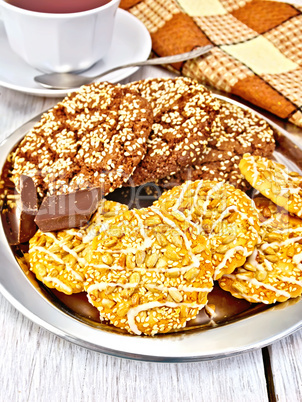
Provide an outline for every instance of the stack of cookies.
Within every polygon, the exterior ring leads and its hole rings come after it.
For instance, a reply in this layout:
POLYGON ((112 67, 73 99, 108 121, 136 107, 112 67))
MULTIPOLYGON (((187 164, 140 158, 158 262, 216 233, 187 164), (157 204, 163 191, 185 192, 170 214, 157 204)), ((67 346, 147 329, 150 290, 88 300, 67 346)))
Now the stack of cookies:
POLYGON ((70 294, 83 291, 87 292, 88 300, 99 310, 101 319, 108 321, 113 325, 135 334, 151 335, 173 331, 184 327, 187 321, 193 319, 207 303, 207 295, 213 290, 214 280, 233 272, 237 267, 242 265, 253 251, 258 239, 259 222, 257 213, 250 198, 245 193, 229 184, 205 180, 186 183, 167 192, 150 207, 137 210, 125 210, 120 204, 105 201, 101 209, 112 212, 109 216, 99 211, 97 217, 92 219, 92 224, 81 230, 69 229, 57 232, 37 232, 31 240, 27 258, 30 268, 43 283, 65 293, 70 294))
POLYGON ((218 100, 205 88, 195 81, 180 77, 173 79, 150 79, 125 85, 102 83, 82 87, 79 92, 70 94, 42 117, 10 156, 12 163, 12 179, 18 192, 24 177, 30 177, 37 189, 39 209, 36 218, 39 229, 30 240, 26 260, 35 276, 47 286, 69 295, 85 291, 90 303, 98 309, 101 319, 132 334, 156 335, 181 329, 207 305, 208 296, 216 282, 235 297, 254 303, 273 303, 299 296, 302 292, 302 187, 302 177, 269 159, 275 147, 274 132, 268 124, 251 112, 218 100), (166 191, 148 208, 128 210, 126 205, 107 200, 103 197, 122 186, 140 186, 151 182, 161 185, 166 191), (244 191, 253 188, 264 194, 253 201, 244 191))
POLYGON ((84 86, 76 93, 72 93, 43 115, 41 119, 25 137, 13 154, 13 170, 12 179, 18 189, 21 174, 29 176, 34 180, 40 196, 71 193, 83 189, 94 187, 101 187, 103 196, 122 186, 136 186, 151 182, 155 182, 165 187, 183 183, 187 180, 205 179, 226 181, 245 191, 249 186, 238 167, 242 155, 248 152, 255 155, 270 156, 275 148, 274 133, 268 123, 251 112, 231 104, 220 101, 203 86, 190 78, 179 77, 172 79, 149 79, 124 85, 101 83, 84 86))
POLYGON ((223 289, 231 292, 233 296, 245 299, 254 303, 269 303, 281 302, 302 295, 302 218, 302 176, 296 172, 291 172, 283 165, 262 157, 245 154, 240 163, 240 169, 252 186, 263 195, 255 198, 255 205, 261 221, 258 242, 253 252, 244 265, 236 270, 230 275, 226 275, 220 279, 219 284, 223 289))
POLYGON ((138 210, 129 210, 116 202, 104 201, 88 227, 80 230, 71 229, 49 233, 38 231, 30 241, 29 252, 26 257, 31 269, 44 284, 67 294, 85 291, 90 303, 98 309, 101 319, 132 334, 154 335, 178 330, 184 327, 188 321, 194 319, 207 302, 215 281, 224 289, 237 298, 242 298, 252 303, 273 303, 300 296, 302 292, 302 220, 298 217, 302 212, 302 175, 289 171, 283 166, 267 159, 246 154, 241 160, 240 169, 250 183, 269 198, 259 195, 253 201, 241 190, 221 181, 198 180, 193 182, 188 181, 165 192, 152 206, 138 210), (270 200, 276 196, 274 188, 283 185, 279 205, 270 200), (280 178, 271 185, 270 175, 280 178), (283 201, 286 193, 289 202, 283 201))

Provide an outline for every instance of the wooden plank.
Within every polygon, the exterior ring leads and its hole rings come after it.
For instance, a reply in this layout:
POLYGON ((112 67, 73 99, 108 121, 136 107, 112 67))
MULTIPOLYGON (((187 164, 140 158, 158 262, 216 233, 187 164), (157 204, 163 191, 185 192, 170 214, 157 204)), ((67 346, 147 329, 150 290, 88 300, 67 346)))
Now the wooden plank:
POLYGON ((57 102, 61 98, 47 98, 28 95, 0 87, 0 106, 1 110, 0 129, 0 139, 4 138, 16 129, 21 125, 46 109, 49 108, 57 102))
POLYGON ((74 345, 54 335, 34 324, 15 310, 4 298, 0 295, 0 326, 1 330, 0 345, 0 400, 41 402, 56 401, 169 401, 179 400, 216 402, 218 400, 237 402, 246 401, 267 401, 266 387, 261 350, 222 360, 194 363, 173 364, 132 361, 104 355, 74 345))
POLYGON ((268 348, 269 350, 276 400, 279 402, 291 402, 302 401, 302 331, 300 330, 294 334, 272 345, 268 348))

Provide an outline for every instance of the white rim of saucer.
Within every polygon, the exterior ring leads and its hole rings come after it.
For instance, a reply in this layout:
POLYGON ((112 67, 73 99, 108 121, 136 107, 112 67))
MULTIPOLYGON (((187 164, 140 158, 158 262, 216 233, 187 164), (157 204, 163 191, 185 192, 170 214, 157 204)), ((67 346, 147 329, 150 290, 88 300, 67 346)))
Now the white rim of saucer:
MULTIPOLYGON (((0 86, 9 89, 22 93, 37 96, 43 96, 57 98, 64 96, 70 92, 76 91, 80 87, 72 88, 65 90, 60 90, 47 89, 42 87, 40 88, 28 86, 23 86, 18 84, 12 83, 8 83, 0 78, 0 86)), ((140 20, 130 13, 118 7, 117 14, 122 18, 127 18, 133 21, 137 27, 139 27, 143 30, 145 34, 145 38, 147 41, 144 47, 146 51, 146 55, 141 58, 143 61, 143 58, 147 59, 151 51, 152 44, 150 34, 145 26, 140 20)), ((122 80, 134 73, 140 68, 138 67, 132 67, 123 70, 129 72, 121 78, 118 78, 118 80, 114 80, 114 83, 122 80), (129 73, 130 68, 131 70, 129 73)), ((38 75, 38 69, 37 72, 38 75)))

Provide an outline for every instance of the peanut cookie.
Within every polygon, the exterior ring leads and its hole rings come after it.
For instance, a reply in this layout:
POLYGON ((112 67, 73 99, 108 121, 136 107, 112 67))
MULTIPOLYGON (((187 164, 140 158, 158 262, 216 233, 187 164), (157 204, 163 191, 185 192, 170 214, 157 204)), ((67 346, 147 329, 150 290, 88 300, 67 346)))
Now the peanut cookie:
POLYGON ((276 204, 284 208, 299 217, 302 217, 302 176, 296 172, 291 172, 284 165, 268 159, 264 157, 245 154, 240 162, 239 167, 242 173, 252 186, 265 196, 271 200, 276 204))
POLYGON ((27 256, 31 271, 36 275, 37 279, 41 281, 47 286, 58 290, 67 294, 77 293, 83 291, 85 259, 83 257, 88 243, 103 230, 107 229, 107 222, 123 212, 127 210, 127 206, 112 201, 102 200, 97 211, 92 218, 90 223, 86 228, 64 230, 57 232, 51 232, 43 233, 39 229, 29 243, 29 252, 27 256))
POLYGON ((192 225, 208 238, 209 243, 212 254, 212 261, 215 270, 214 279, 220 278, 223 274, 232 272, 237 267, 242 265, 246 259, 253 251, 258 238, 259 223, 258 216, 252 201, 245 193, 231 185, 226 183, 203 180, 193 182, 189 181, 164 193, 154 204, 158 208, 164 213, 172 214, 179 222, 182 227, 186 228, 192 225))
POLYGON ((13 155, 13 180, 18 187, 20 174, 26 174, 33 178, 41 196, 46 195, 70 193, 80 189, 91 187, 102 187, 104 195, 123 185, 145 154, 147 138, 150 132, 153 119, 151 105, 136 92, 121 86, 104 82, 83 86, 79 91, 70 94, 53 108, 43 115, 41 119, 24 138, 13 155))
POLYGON ((213 268, 211 262, 211 255, 206 245, 206 239, 201 235, 184 233, 175 222, 173 216, 164 215, 153 206, 145 209, 131 210, 111 221, 109 230, 102 232, 93 241, 85 255, 87 261, 85 286, 90 302, 100 310, 100 317, 110 321, 114 326, 125 329, 130 333, 152 335, 178 329, 184 327, 187 321, 194 318, 198 312, 207 302, 207 296, 213 287, 213 268))
POLYGON ((243 154, 248 153, 255 155, 270 156, 275 148, 274 131, 265 120, 261 119, 254 113, 233 104, 221 101, 221 107, 218 114, 214 120, 211 127, 211 132, 208 138, 207 144, 204 150, 193 165, 181 170, 172 178, 168 178, 161 183, 165 188, 169 182, 181 184, 187 180, 195 181, 201 179, 225 181, 244 191, 249 189, 250 185, 245 179, 239 169, 239 163, 243 154))
POLYGON ((220 104, 208 90, 196 81, 182 77, 171 79, 154 78, 128 84, 130 88, 136 90, 149 101, 153 109, 154 119, 151 132, 147 142, 147 153, 135 170, 129 181, 129 185, 138 185, 174 174, 182 168, 193 164, 204 150, 209 136, 212 123, 218 112, 220 104))
POLYGON ((254 251, 247 261, 242 267, 238 268, 231 274, 225 275, 219 280, 219 284, 223 290, 229 291, 235 297, 245 299, 253 303, 263 303, 268 304, 285 301, 290 298, 296 297, 302 295, 302 220, 296 217, 289 215, 287 211, 283 209, 278 213, 271 202, 263 208, 264 203, 261 201, 260 210, 265 211, 263 217, 268 214, 267 218, 262 221, 261 225, 259 242, 256 246, 254 251), (267 213, 269 209, 275 211, 271 214, 267 213))

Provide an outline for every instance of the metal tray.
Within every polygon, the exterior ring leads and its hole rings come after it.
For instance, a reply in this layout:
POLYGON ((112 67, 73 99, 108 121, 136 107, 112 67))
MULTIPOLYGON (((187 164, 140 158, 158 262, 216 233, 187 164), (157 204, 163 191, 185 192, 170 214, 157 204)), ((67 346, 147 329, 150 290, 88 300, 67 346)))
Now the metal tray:
MULTIPOLYGON (((28 273, 20 267, 6 239, 2 224, 0 224, 0 291, 9 302, 23 314, 31 320, 55 334, 78 345, 100 352, 116 356, 146 361, 169 362, 189 362, 222 358, 227 357, 268 345, 283 337, 287 336, 302 326, 302 303, 299 298, 290 300, 286 302, 274 305, 262 311, 257 311, 251 315, 239 317, 235 321, 214 327, 198 328, 171 334, 161 335, 153 337, 141 337, 125 334, 88 320, 83 320, 70 312, 60 303, 56 302, 34 281, 29 279, 28 273)), ((265 119, 278 131, 277 136, 279 143, 274 155, 277 160, 288 165, 290 169, 301 171, 302 159, 302 132, 294 126, 278 125, 273 121, 259 113, 260 117, 265 119)), ((12 133, 9 137, 0 144, 0 166, 2 170, 8 154, 41 116, 37 116, 12 133)), ((245 109, 250 108, 234 100, 221 95, 215 95, 220 99, 240 106, 245 109)))

